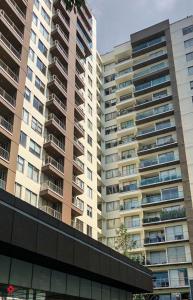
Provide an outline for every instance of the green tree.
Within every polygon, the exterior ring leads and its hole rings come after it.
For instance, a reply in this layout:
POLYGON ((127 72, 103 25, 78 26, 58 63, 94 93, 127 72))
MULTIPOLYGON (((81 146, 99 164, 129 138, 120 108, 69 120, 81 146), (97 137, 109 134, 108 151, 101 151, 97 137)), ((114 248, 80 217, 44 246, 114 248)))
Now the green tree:
POLYGON ((80 9, 81 6, 85 4, 85 0, 64 0, 64 1, 66 5, 66 9, 70 11, 73 9, 76 10, 76 9, 80 9))

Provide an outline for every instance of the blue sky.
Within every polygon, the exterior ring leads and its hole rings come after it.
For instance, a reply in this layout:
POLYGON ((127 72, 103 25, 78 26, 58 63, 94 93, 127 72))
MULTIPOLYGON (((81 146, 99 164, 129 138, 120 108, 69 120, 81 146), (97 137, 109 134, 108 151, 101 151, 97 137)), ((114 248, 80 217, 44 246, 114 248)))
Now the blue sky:
POLYGON ((112 47, 128 40, 130 34, 145 28, 159 22, 169 18, 171 23, 180 19, 193 14, 193 0, 87 0, 90 7, 97 21, 98 49, 100 53, 104 53, 112 49, 112 47))

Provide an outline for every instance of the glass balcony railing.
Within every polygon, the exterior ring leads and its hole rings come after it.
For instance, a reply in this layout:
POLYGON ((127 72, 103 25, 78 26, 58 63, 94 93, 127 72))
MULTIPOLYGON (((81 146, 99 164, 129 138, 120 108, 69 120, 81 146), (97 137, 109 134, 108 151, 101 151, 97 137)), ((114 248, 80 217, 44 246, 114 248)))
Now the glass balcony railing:
POLYGON ((135 126, 135 124, 133 120, 130 121, 122 123, 121 124, 118 128, 119 131, 126 129, 127 129, 131 128, 135 126))
POLYGON ((130 113, 136 110, 135 109, 134 107, 130 107, 130 108, 123 109, 118 112, 118 116, 122 116, 130 113))
POLYGON ((144 168, 157 165, 165 163, 167 163, 179 160, 179 156, 177 155, 170 154, 172 155, 167 154, 169 155, 162 156, 164 157, 157 158, 146 160, 141 161, 140 166, 140 168, 144 168))
POLYGON ((5 190, 6 188, 6 181, 4 179, 0 179, 0 189, 1 189, 5 190))
POLYGON ((140 220, 132 220, 128 222, 125 222, 125 227, 128 228, 136 228, 141 226, 141 224, 140 220))
POLYGON ((171 94, 168 94, 166 89, 165 91, 158 93, 152 95, 152 97, 148 98, 141 99, 136 101, 136 107, 144 104, 154 102, 165 98, 171 96, 171 94))
POLYGON ((88 39, 86 35, 78 23, 77 24, 77 28, 83 39, 87 45, 90 49, 92 48, 92 44, 89 39, 88 39))
POLYGON ((165 129, 174 127, 175 125, 174 121, 170 121, 172 122, 164 122, 151 127, 139 130, 137 135, 140 136, 141 136, 151 133, 159 131, 165 129))
POLYGON ((5 91, 4 89, 0 87, 0 96, 2 96, 11 106, 15 107, 16 105, 16 99, 5 91))
POLYGON ((153 177, 147 178, 143 178, 141 181, 141 186, 146 186, 154 184, 156 184, 169 181, 173 180, 182 179, 181 174, 177 174, 176 172, 176 174, 155 176, 153 177))
POLYGON ((182 232, 174 234, 168 234, 166 235, 162 232, 158 232, 153 235, 154 236, 149 236, 145 237, 144 242, 144 244, 150 244, 161 243, 170 241, 183 240, 188 238, 188 233, 182 232))
POLYGON ((127 184, 129 185, 124 185, 123 187, 119 189, 120 193, 122 193, 130 191, 136 191, 138 188, 137 184, 127 184))
POLYGON ((81 199, 77 197, 73 197, 72 202, 72 203, 74 206, 82 211, 84 211, 84 203, 81 199))
POLYGON ((73 178, 72 179, 75 184, 80 188, 83 190, 84 190, 84 182, 79 178, 74 175, 73 174, 73 178))
POLYGON ((167 54, 167 51, 165 50, 162 50, 158 51, 152 54, 145 57, 146 58, 136 60, 134 61, 134 65, 138 65, 153 59, 156 58, 157 58, 166 54, 167 54))
POLYGON ((84 145, 77 139, 79 138, 74 137, 74 141, 76 145, 77 144, 84 152, 84 145))
POLYGON ((166 39, 165 36, 161 36, 163 37, 159 37, 148 41, 140 44, 137 46, 133 47, 133 53, 137 53, 137 52, 153 46, 163 42, 167 40, 166 39))
POLYGON ((154 217, 148 216, 144 216, 143 221, 144 224, 159 222, 167 220, 170 220, 184 218, 186 217, 185 209, 183 208, 179 208, 179 209, 167 211, 168 210, 162 210, 162 211, 158 213, 158 215, 154 217))
POLYGON ((146 68, 140 72, 139 72, 134 75, 134 79, 138 79, 150 74, 163 69, 168 67, 168 63, 164 62, 162 62, 149 68, 146 68))
POLYGON ((123 170, 120 174, 120 176, 124 177, 125 176, 129 176, 137 174, 137 170, 135 167, 134 169, 128 170, 123 170))
POLYGON ((64 173, 64 166, 53 158, 49 156, 47 157, 46 158, 44 164, 44 165, 48 165, 49 164, 56 168, 58 170, 62 173, 64 173))
POLYGON ((120 83, 117 87, 117 90, 120 90, 132 85, 133 81, 132 83, 132 80, 130 80, 128 81, 120 83))
POLYGON ((167 263, 167 259, 166 254, 162 255, 164 254, 158 252, 156 257, 155 255, 153 258, 149 257, 147 257, 146 261, 146 265, 154 265, 161 264, 165 264, 167 263))
POLYGON ((183 192, 182 191, 178 191, 168 190, 168 192, 163 194, 150 195, 146 195, 146 196, 142 198, 142 204, 146 204, 157 203, 167 201, 183 198, 184 196, 183 192))
POLYGON ((155 86, 159 86, 161 84, 168 82, 170 80, 170 76, 168 75, 163 76, 158 78, 145 83, 137 85, 135 85, 135 92, 137 92, 145 90, 155 86))
POLYGON ((41 188, 41 190, 44 190, 49 189, 57 194, 60 194, 58 195, 63 196, 63 190, 62 188, 51 181, 47 180, 47 181, 42 183, 41 188))
POLYGON ((43 205, 45 206, 40 206, 39 209, 43 211, 57 219, 60 220, 62 219, 62 213, 56 210, 49 206, 43 205))
POLYGON ((150 117, 165 113, 173 110, 173 105, 171 104, 167 104, 162 106, 161 106, 157 108, 152 109, 139 114, 137 114, 136 119, 137 120, 142 120, 147 118, 150 117))
POLYGON ((119 72, 115 75, 115 78, 118 78, 123 76, 124 75, 128 74, 132 72, 132 67, 125 69, 119 72))
POLYGON ((173 138, 167 138, 161 141, 162 142, 157 142, 150 144, 140 146, 139 151, 139 152, 141 151, 145 151, 158 148, 163 146, 172 144, 177 142, 177 140, 173 138))
POLYGON ((118 144, 119 142, 119 145, 123 145, 128 144, 132 142, 136 141, 136 137, 132 136, 134 137, 130 137, 119 140, 118 144))
POLYGON ((189 281, 188 277, 183 277, 169 278, 165 277, 167 278, 153 278, 153 287, 156 288, 172 287, 172 288, 176 287, 177 288, 187 286, 189 286, 189 281))

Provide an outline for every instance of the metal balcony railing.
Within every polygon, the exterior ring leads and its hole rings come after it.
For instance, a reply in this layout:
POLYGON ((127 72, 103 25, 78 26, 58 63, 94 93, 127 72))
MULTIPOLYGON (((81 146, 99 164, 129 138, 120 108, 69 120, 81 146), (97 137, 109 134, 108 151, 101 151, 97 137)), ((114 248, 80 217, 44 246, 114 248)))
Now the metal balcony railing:
POLYGON ((18 75, 4 62, 0 59, 0 67, 11 77, 14 81, 18 82, 18 75))
POLYGON ((0 126, 1 126, 5 129, 11 133, 13 132, 13 125, 2 116, 0 114, 0 126))
POLYGON ((73 197, 72 200, 72 204, 76 207, 82 211, 84 211, 84 203, 81 199, 77 197, 73 197))
POLYGON ((176 174, 178 173, 170 175, 168 174, 169 175, 164 175, 156 176, 148 178, 143 178, 141 181, 141 186, 143 186, 159 183, 165 182, 173 180, 180 179, 182 178, 181 174, 176 174))
POLYGON ((153 126, 148 128, 142 129, 138 131, 138 136, 140 136, 151 133, 159 131, 164 129, 171 128, 175 126, 175 122, 173 121, 169 122, 166 123, 164 122, 158 125, 153 126))
POLYGON ((21 16, 25 19, 26 17, 25 13, 23 12, 14 0, 7 0, 10 4, 14 6, 14 7, 21 16))
POLYGON ((156 79, 154 79, 148 82, 141 84, 135 86, 135 92, 137 92, 142 91, 155 86, 158 86, 163 83, 170 81, 170 77, 169 75, 165 75, 165 76, 160 77, 156 79))
POLYGON ((45 139, 46 144, 48 142, 53 142, 55 145, 63 150, 64 150, 65 146, 64 148, 64 143, 63 143, 59 140, 52 134, 49 134, 45 139))
POLYGON ((149 204, 154 203, 167 201, 172 200, 179 199, 184 197, 184 195, 182 191, 177 191, 175 192, 171 191, 170 193, 169 189, 167 194, 148 195, 142 199, 142 204, 149 204))
POLYGON ((64 173, 64 166, 56 160, 50 156, 49 156, 47 157, 46 158, 44 164, 44 165, 48 165, 49 164, 53 166, 58 170, 63 173, 64 173))
POLYGON ((134 75, 134 79, 138 79, 150 74, 163 69, 167 67, 168 67, 168 63, 164 62, 162 62, 149 68, 146 68, 140 72, 139 72, 134 75))
POLYGON ((151 144, 143 145, 139 148, 139 152, 142 151, 150 150, 151 149, 155 149, 161 147, 165 145, 169 145, 177 142, 177 140, 173 138, 167 138, 163 140, 161 140, 163 141, 158 143, 156 142, 151 144))
POLYGON ((21 52, 17 51, 12 45, 5 37, 0 31, 0 39, 3 44, 12 52, 12 55, 13 53, 15 57, 16 56, 20 61, 21 59, 21 52))
POLYGON ((80 188, 83 190, 84 190, 84 182, 74 175, 73 174, 73 178, 72 179, 75 184, 80 188))
POLYGON ((69 39, 67 35, 61 28, 58 24, 52 26, 52 31, 53 31, 57 30, 62 36, 64 39, 68 41, 69 39))
POLYGON ((53 120, 63 129, 65 129, 65 125, 54 113, 50 113, 48 116, 48 120, 47 118, 48 122, 49 120, 53 120))
POLYGON ((0 146, 0 157, 7 161, 9 161, 9 158, 10 154, 7 150, 0 146))
POLYGON ((167 154, 169 155, 165 154, 167 155, 160 157, 162 158, 158 157, 157 159, 157 157, 152 159, 146 160, 141 161, 140 166, 140 168, 144 168, 157 165, 161 164, 175 161, 179 160, 179 155, 174 155, 170 154, 172 155, 167 154))
POLYGON ((161 94, 156 95, 152 95, 152 97, 148 98, 146 98, 139 100, 136 101, 136 106, 138 106, 142 105, 146 103, 150 103, 155 101, 163 99, 167 97, 171 96, 171 94, 168 94, 167 91, 166 89, 166 91, 159 93, 161 94))
POLYGON ((156 288, 172 287, 172 288, 176 287, 177 288, 187 286, 189 286, 189 281, 188 277, 178 277, 172 278, 174 277, 169 278, 168 277, 164 278, 153 278, 153 287, 156 288))
POLYGON ((74 137, 74 141, 84 152, 84 147, 82 143, 77 139, 79 138, 74 137))
POLYGON ((52 100, 57 102, 62 109, 66 111, 67 107, 66 106, 55 94, 52 94, 48 97, 47 101, 51 101, 52 100))
POLYGON ((58 64, 60 68, 61 68, 64 73, 66 73, 66 76, 68 74, 67 67, 66 69, 62 63, 61 63, 57 57, 53 57, 50 62, 51 63, 53 63, 58 64))
POLYGON ((79 128, 84 134, 84 128, 83 127, 75 117, 74 121, 77 127, 79 127, 79 128))
POLYGON ((6 181, 2 179, 0 179, 0 189, 1 189, 5 190, 6 188, 6 181))
POLYGON ((8 24, 15 33, 23 40, 23 34, 18 28, 15 24, 8 16, 3 10, 0 10, 0 14, 8 24))
POLYGON ((142 113, 138 114, 137 113, 136 120, 141 120, 145 119, 149 117, 155 116, 160 114, 168 112, 173 110, 173 105, 171 104, 167 104, 162 106, 161 107, 152 109, 142 113))
POLYGON ((159 216, 153 217, 148 217, 144 216, 143 223, 145 224, 159 222, 167 220, 179 219, 180 218, 185 218, 186 215, 184 207, 180 209, 172 210, 171 211, 163 210, 159 213, 158 212, 159 216))
POLYGON ((80 159, 78 157, 74 156, 73 158, 74 162, 84 170, 84 165, 80 159))
POLYGON ((15 107, 16 105, 16 99, 5 91, 4 89, 0 87, 0 96, 2 96, 11 106, 15 107))
POLYGON ((59 49, 67 59, 68 55, 68 54, 61 45, 58 40, 56 40, 51 43, 51 47, 54 46, 58 47, 59 49))
POLYGON ((56 75, 54 75, 49 78, 49 82, 55 81, 65 92, 67 92, 67 88, 65 86, 61 81, 56 75))
POLYGON ((39 209, 45 212, 50 215, 59 220, 62 220, 62 213, 56 210, 49 206, 44 205, 44 206, 39 207, 39 209))
POLYGON ((157 58, 166 54, 167 54, 167 51, 165 50, 161 50, 159 51, 154 53, 145 57, 146 58, 136 60, 134 61, 134 65, 136 65, 140 64, 144 62, 146 62, 155 58, 157 58))
POLYGON ((63 189, 59 186, 55 184, 51 181, 48 180, 48 181, 42 183, 41 188, 41 190, 49 189, 57 194, 60 194, 58 195, 63 196, 63 189))

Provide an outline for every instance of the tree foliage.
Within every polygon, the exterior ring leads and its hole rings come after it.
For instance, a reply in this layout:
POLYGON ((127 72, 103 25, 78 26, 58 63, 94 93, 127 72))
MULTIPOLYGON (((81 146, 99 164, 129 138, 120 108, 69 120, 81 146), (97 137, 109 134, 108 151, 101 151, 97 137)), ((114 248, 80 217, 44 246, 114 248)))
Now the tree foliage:
POLYGON ((73 9, 76 10, 76 9, 80 9, 81 6, 85 4, 85 0, 64 0, 64 1, 66 5, 66 9, 70 11, 73 9))

